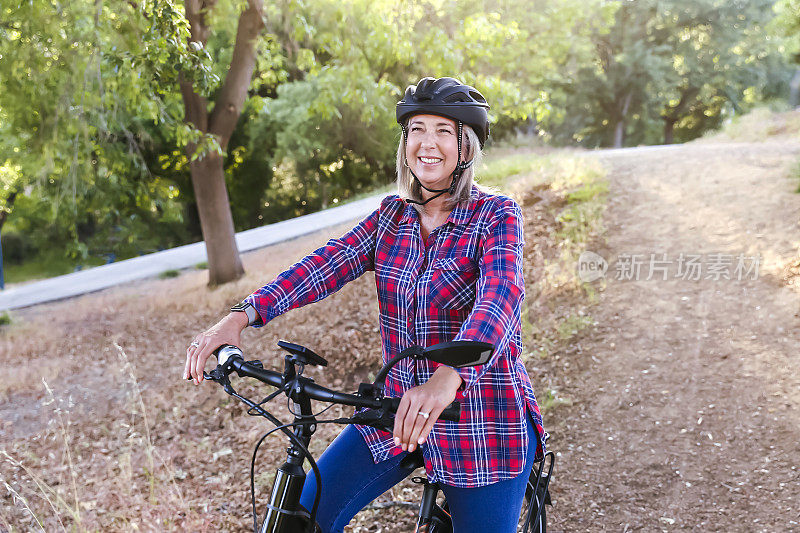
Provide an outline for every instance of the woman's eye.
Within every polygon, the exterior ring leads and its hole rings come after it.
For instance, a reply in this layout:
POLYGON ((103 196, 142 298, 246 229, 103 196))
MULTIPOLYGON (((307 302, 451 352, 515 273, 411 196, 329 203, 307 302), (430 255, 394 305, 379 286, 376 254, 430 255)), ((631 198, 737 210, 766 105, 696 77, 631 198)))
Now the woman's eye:
POLYGON ((452 131, 451 131, 447 129, 440 129, 439 132, 441 134, 452 134, 452 131))

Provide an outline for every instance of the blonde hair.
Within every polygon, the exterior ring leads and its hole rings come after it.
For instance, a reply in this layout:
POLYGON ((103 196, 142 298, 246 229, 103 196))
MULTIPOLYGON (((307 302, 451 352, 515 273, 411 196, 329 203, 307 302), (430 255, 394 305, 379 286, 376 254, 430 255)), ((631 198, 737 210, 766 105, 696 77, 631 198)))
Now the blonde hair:
MULTIPOLYGON (((481 162, 483 155, 477 135, 469 125, 463 123, 462 132, 462 160, 467 161, 473 160, 472 165, 465 170, 457 180, 455 190, 452 195, 446 195, 444 205, 446 210, 451 210, 459 204, 469 202, 475 175, 475 170, 481 162)), ((423 201, 421 186, 411 173, 406 163, 406 155, 405 151, 406 145, 405 138, 401 135, 397 152, 396 170, 398 195, 402 198, 423 201)), ((425 213, 425 206, 412 204, 419 213, 425 213)))

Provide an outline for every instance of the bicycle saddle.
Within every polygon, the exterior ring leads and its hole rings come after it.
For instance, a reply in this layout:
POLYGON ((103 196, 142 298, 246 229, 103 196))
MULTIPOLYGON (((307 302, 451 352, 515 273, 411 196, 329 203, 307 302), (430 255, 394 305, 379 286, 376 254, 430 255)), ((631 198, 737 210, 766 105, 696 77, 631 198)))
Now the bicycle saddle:
POLYGON ((404 469, 415 470, 419 468, 424 466, 424 457, 420 448, 418 448, 413 452, 409 453, 405 458, 401 460, 400 467, 404 469))

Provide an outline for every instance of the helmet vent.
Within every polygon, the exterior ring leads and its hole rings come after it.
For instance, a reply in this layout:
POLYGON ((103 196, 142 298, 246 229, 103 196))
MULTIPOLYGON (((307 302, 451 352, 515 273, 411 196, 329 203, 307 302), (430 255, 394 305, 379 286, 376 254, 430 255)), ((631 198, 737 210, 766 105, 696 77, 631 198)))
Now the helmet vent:
POLYGON ((464 94, 459 92, 460 93, 455 93, 448 96, 444 98, 444 103, 465 102, 470 102, 469 98, 464 94))

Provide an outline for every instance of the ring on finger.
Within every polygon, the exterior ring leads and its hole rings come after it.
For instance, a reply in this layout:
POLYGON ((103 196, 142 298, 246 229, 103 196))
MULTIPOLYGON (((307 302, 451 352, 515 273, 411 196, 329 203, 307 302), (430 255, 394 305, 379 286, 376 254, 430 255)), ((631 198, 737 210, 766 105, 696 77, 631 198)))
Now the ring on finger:
POLYGON ((418 411, 418 416, 422 416, 423 418, 428 419, 431 413, 425 412, 420 411, 419 413, 418 411))
POLYGON ((190 346, 194 347, 198 347, 199 346, 199 342, 195 341, 192 341, 190 344, 190 346))

